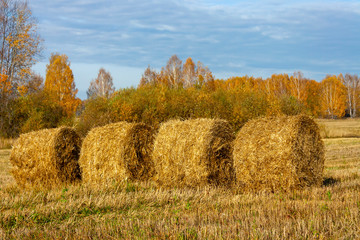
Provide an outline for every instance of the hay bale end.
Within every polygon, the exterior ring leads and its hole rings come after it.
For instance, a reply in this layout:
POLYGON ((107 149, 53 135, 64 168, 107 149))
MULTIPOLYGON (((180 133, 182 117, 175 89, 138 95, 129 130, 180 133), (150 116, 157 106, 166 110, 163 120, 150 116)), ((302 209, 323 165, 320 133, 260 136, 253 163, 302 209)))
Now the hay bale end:
POLYGON ((77 133, 72 128, 66 127, 60 127, 62 128, 46 129, 32 132, 20 135, 20 136, 14 144, 10 156, 10 161, 12 165, 12 169, 11 172, 19 186, 24 187, 50 187, 62 184, 66 184, 75 182, 81 179, 80 169, 78 163, 79 156, 80 152, 81 140, 77 133))
POLYGON ((233 154, 237 188, 242 191, 288 191, 294 189, 299 189, 314 185, 318 185, 322 184, 324 164, 324 145, 320 135, 318 126, 310 117, 303 115, 289 116, 262 118, 248 121, 238 133, 235 141, 233 154))

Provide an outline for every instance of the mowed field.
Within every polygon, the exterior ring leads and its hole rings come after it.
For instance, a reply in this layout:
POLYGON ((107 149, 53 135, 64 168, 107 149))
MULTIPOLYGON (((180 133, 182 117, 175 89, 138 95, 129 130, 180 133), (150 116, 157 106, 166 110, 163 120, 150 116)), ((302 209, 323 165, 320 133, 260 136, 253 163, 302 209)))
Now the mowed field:
POLYGON ((105 187, 81 185, 61 186, 52 190, 32 190, 25 191, 17 188, 10 172, 11 167, 9 161, 10 150, 0 150, 0 239, 174 239, 360 239, 360 120, 318 120, 323 132, 326 149, 325 173, 323 186, 289 193, 237 194, 228 189, 208 187, 197 189, 159 189, 149 184, 142 184, 129 182, 105 187))

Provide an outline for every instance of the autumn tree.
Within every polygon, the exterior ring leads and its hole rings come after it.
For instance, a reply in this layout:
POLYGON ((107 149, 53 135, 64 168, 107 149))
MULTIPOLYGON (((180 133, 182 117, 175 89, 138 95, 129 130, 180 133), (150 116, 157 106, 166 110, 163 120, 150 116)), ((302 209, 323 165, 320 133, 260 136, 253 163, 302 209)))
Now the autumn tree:
POLYGON ((321 83, 322 98, 321 105, 323 110, 323 114, 332 118, 338 117, 342 117, 345 115, 346 103, 346 88, 338 77, 334 75, 328 75, 321 83))
POLYGON ((322 111, 321 101, 322 91, 321 87, 322 87, 321 83, 318 82, 314 80, 307 80, 306 83, 305 96, 306 94, 306 100, 304 103, 306 108, 308 112, 314 116, 320 116, 322 111))
POLYGON ((102 67, 99 71, 97 78, 91 81, 90 85, 87 91, 87 95, 89 99, 90 98, 103 97, 108 98, 114 93, 115 89, 113 85, 113 79, 110 73, 103 68, 102 67))
POLYGON ((356 117, 358 105, 360 88, 359 79, 358 75, 354 75, 346 74, 344 78, 342 78, 344 85, 346 89, 347 106, 349 113, 350 117, 356 117))
POLYGON ((182 61, 176 56, 178 55, 173 55, 168 61, 163 71, 163 75, 164 77, 167 81, 169 86, 172 87, 180 87, 178 86, 182 85, 182 61))
POLYGON ((152 69, 148 66, 143 73, 138 86, 139 87, 154 85, 152 86, 159 85, 165 86, 171 88, 188 88, 196 85, 196 86, 200 87, 205 86, 209 89, 215 89, 216 85, 214 77, 208 67, 205 67, 199 60, 196 66, 191 57, 187 58, 187 59, 183 65, 181 60, 174 54, 168 61, 165 67, 162 67, 159 73, 152 69))
POLYGON ((11 87, 11 83, 7 75, 5 74, 0 74, 0 97, 3 98, 1 97, 5 97, 10 94, 11 94, 12 90, 11 87))
POLYGON ((263 82, 261 78, 256 78, 247 76, 244 76, 240 77, 231 77, 224 82, 227 89, 238 89, 240 90, 249 92, 254 91, 258 91, 262 82, 263 82))
POLYGON ((77 106, 81 103, 80 99, 76 98, 76 95, 78 91, 75 86, 74 77, 72 71, 70 67, 70 63, 67 56, 64 54, 53 53, 49 59, 49 63, 46 67, 46 78, 45 83, 44 90, 50 94, 60 105, 69 117, 74 113, 75 113, 77 106))
POLYGON ((273 97, 278 98, 285 95, 290 95, 289 87, 290 79, 288 75, 286 74, 273 74, 271 77, 265 80, 265 87, 268 94, 273 97))
POLYGON ((143 86, 151 84, 152 85, 156 85, 157 83, 157 75, 158 75, 155 70, 151 69, 150 64, 146 69, 142 75, 141 79, 140 80, 139 87, 143 87, 143 86))
POLYGON ((213 77, 212 73, 207 66, 204 66, 202 62, 198 61, 196 68, 196 74, 195 72, 197 79, 197 85, 201 86, 207 83, 211 85, 212 85, 214 81, 214 77, 213 77))
POLYGON ((36 73, 32 72, 31 73, 27 79, 28 80, 24 81, 22 85, 18 86, 17 90, 20 96, 23 96, 35 93, 39 91, 42 91, 44 86, 44 80, 42 76, 36 73))
POLYGON ((292 75, 289 79, 289 84, 290 94, 296 98, 298 100, 302 102, 305 102, 306 98, 306 81, 307 81, 304 77, 303 73, 300 71, 296 71, 298 72, 294 72, 293 77, 292 75))
POLYGON ((26 2, 15 0, 0 0, 0 17, 1 21, 0 28, 0 72, 7 75, 14 89, 24 84, 31 74, 31 68, 36 62, 42 49, 42 41, 37 31, 36 19, 32 15, 31 11, 26 2))
POLYGON ((191 58, 190 56, 186 61, 183 66, 183 71, 182 75, 183 79, 184 87, 188 87, 192 86, 196 84, 196 79, 195 64, 191 58))
POLYGON ((25 94, 31 84, 32 76, 31 68, 35 63, 42 50, 41 43, 42 41, 37 32, 37 28, 36 19, 32 16, 31 11, 28 6, 27 2, 16 0, 0 0, 0 77, 0 135, 7 136, 15 136, 18 132, 18 125, 21 119, 17 119, 17 96, 25 94))
POLYGON ((12 87, 8 77, 6 74, 0 74, 0 131, 0 135, 6 136, 7 135, 5 132, 9 126, 9 122, 11 118, 11 114, 10 103, 13 100, 9 97, 12 93, 12 87))

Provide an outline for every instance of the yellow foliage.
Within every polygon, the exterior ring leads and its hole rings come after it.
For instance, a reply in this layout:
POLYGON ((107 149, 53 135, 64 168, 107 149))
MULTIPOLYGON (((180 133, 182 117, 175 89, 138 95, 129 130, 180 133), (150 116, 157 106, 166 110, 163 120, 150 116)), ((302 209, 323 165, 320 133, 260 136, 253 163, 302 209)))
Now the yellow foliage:
POLYGON ((321 83, 322 96, 321 101, 322 110, 324 115, 326 116, 333 117, 331 118, 337 117, 341 118, 345 115, 346 103, 346 91, 345 87, 338 77, 337 78, 334 74, 333 76, 327 76, 321 83))
POLYGON ((44 89, 53 97, 55 101, 59 103, 63 108, 69 117, 70 116, 75 113, 77 106, 81 103, 80 99, 76 98, 76 95, 78 91, 75 87, 74 77, 71 69, 70 68, 70 62, 68 61, 68 57, 64 54, 52 54, 50 58, 50 62, 47 66, 46 74, 45 87, 44 89))
MULTIPOLYGON (((8 25, 4 27, 2 34, 4 34, 4 40, 1 48, 2 56, 2 64, 1 69, 6 71, 9 76, 11 83, 14 79, 21 83, 28 78, 31 72, 31 67, 35 64, 37 55, 41 50, 41 43, 42 41, 40 37, 37 33, 37 25, 35 19, 32 17, 31 12, 26 3, 19 3, 15 1, 10 1, 8 5, 6 5, 4 11, 9 11, 9 8, 14 8, 10 15, 4 17, 3 21, 8 25)), ((24 96, 24 88, 18 88, 20 94, 24 96)))

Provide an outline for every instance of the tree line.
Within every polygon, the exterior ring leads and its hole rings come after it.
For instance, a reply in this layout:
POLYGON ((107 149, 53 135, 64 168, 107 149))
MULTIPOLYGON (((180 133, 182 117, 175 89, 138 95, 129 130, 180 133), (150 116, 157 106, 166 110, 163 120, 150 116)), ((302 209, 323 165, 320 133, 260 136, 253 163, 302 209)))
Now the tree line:
POLYGON ((165 66, 157 71, 148 66, 141 77, 138 87, 115 90, 111 74, 103 68, 99 69, 98 76, 91 81, 87 93, 87 99, 82 101, 76 96, 78 91, 76 87, 69 59, 65 54, 54 53, 50 56, 45 79, 31 70, 32 66, 38 61, 43 49, 43 41, 37 32, 36 20, 32 15, 27 3, 16 0, 0 0, 0 16, 1 20, 0 33, 0 137, 15 137, 25 132, 64 125, 75 126, 83 136, 93 127, 117 121, 144 122, 157 127, 161 122, 174 118, 184 119, 202 117, 227 119, 237 131, 249 119, 262 116, 285 114, 290 115, 303 113, 316 117, 329 118, 358 117, 360 96, 359 76, 350 74, 328 75, 320 82, 305 78, 302 72, 295 72, 291 75, 285 74, 274 74, 266 79, 249 76, 239 76, 226 79, 216 79, 208 67, 199 61, 195 63, 190 57, 183 62, 175 55, 171 56, 165 66))

